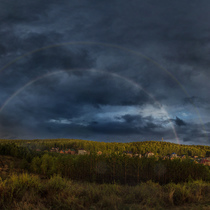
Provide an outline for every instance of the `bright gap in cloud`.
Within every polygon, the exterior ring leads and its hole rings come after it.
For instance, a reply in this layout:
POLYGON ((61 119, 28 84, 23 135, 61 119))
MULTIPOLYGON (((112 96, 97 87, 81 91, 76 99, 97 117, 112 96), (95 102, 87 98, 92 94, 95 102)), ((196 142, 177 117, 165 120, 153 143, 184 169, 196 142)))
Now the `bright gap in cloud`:
POLYGON ((127 115, 134 116, 139 116, 143 118, 144 118, 145 122, 148 122, 152 120, 155 121, 152 123, 161 123, 170 119, 163 107, 162 108, 158 108, 151 105, 143 106, 145 107, 135 106, 119 106, 103 105, 98 109, 91 109, 89 110, 87 109, 86 113, 79 117, 75 118, 67 119, 61 118, 63 119, 57 118, 59 119, 51 119, 47 122, 61 124, 73 124, 71 123, 77 124, 86 125, 93 121, 102 122, 124 122, 123 116, 127 115))

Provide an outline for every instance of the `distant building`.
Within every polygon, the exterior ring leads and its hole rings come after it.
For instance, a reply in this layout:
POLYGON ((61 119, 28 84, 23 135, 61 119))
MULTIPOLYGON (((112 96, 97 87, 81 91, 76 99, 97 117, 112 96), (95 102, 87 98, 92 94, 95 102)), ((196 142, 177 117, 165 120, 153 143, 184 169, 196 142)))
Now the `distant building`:
POLYGON ((102 155, 102 153, 103 152, 99 151, 98 150, 97 155, 102 155))
POLYGON ((140 154, 134 154, 134 157, 138 157, 141 158, 143 156, 140 154))
POLYGON ((150 152, 147 152, 145 155, 145 157, 149 158, 150 157, 154 156, 154 153, 150 152))
POLYGON ((70 149, 70 153, 71 155, 75 155, 76 153, 77 152, 73 149, 70 149))
POLYGON ((59 148, 57 147, 52 147, 50 151, 51 152, 59 152, 59 148))
POLYGON ((133 155, 131 151, 127 151, 126 155, 127 153, 127 156, 132 157, 133 155))
POLYGON ((133 155, 131 151, 123 151, 123 154, 128 155, 126 156, 132 157, 133 155))
POLYGON ((172 159, 177 158, 177 154, 175 153, 173 153, 170 155, 170 159, 172 159))
POLYGON ((83 155, 87 154, 87 151, 83 149, 79 149, 78 151, 78 155, 83 155))
POLYGON ((203 158, 200 162, 200 164, 206 165, 210 166, 210 160, 208 160, 205 158, 203 158))
POLYGON ((170 159, 170 156, 168 155, 162 157, 163 160, 170 159))
POLYGON ((182 159, 186 159, 186 155, 182 155, 181 157, 182 159))

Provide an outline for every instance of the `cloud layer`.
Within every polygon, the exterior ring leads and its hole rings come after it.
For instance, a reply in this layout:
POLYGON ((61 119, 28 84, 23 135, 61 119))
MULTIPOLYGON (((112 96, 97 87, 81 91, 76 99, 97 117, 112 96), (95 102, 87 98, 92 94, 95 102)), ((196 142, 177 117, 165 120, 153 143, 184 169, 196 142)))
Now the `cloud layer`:
POLYGON ((210 107, 209 88, 210 90, 209 54, 210 50, 209 1, 205 0, 201 2, 190 0, 169 2, 165 0, 159 1, 152 0, 146 1, 98 1, 94 0, 70 1, 65 0, 60 3, 56 1, 37 1, 31 2, 24 0, 19 2, 13 0, 0 2, 0 104, 3 108, 0 113, 0 138, 25 138, 29 139, 40 138, 79 138, 103 141, 122 141, 160 140, 163 138, 168 141, 189 144, 209 144, 210 120, 209 113, 210 107))

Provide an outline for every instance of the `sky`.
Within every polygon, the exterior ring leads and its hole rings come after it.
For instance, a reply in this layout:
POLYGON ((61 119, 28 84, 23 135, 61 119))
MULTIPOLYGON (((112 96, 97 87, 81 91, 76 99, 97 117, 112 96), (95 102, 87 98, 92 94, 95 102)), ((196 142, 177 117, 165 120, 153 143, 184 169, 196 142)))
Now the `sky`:
POLYGON ((110 142, 127 142, 151 140, 164 141, 183 144, 210 145, 210 93, 210 61, 209 57, 210 49, 210 0, 182 0, 175 1, 161 0, 129 0, 81 0, 77 1, 69 0, 56 1, 38 0, 34 1, 22 0, 0 0, 0 139, 18 139, 71 138, 110 142))

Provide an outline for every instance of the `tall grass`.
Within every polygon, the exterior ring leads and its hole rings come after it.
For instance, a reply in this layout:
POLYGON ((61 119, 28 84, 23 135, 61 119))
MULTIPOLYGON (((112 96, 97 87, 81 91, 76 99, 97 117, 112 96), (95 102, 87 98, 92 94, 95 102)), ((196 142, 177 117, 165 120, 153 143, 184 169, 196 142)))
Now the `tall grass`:
POLYGON ((103 184, 74 182, 70 180, 65 179, 58 175, 53 175, 48 179, 42 180, 37 176, 25 173, 18 175, 14 174, 10 175, 7 179, 3 180, 0 177, 0 209, 77 209, 146 209, 162 209, 174 207, 179 207, 183 205, 202 204, 203 202, 210 203, 210 184, 202 181, 193 181, 188 183, 178 184, 171 183, 163 186, 156 183, 150 182, 142 183, 136 186, 121 185, 115 184, 103 184))

